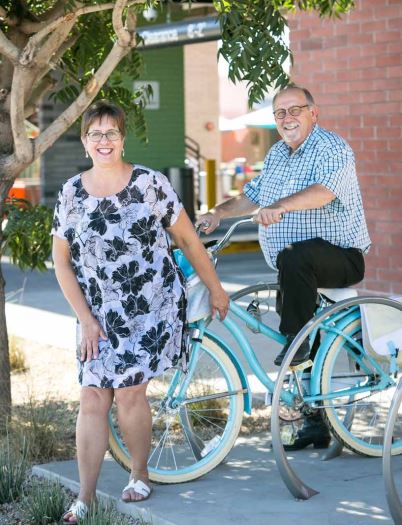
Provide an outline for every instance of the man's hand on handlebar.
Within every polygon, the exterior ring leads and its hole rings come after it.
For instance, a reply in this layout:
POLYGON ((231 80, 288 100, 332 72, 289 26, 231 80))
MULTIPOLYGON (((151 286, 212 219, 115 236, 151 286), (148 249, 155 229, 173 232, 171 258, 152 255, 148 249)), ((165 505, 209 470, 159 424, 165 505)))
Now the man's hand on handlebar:
POLYGON ((208 213, 201 215, 196 222, 196 227, 199 227, 205 234, 209 234, 213 232, 219 225, 220 223, 220 219, 218 215, 218 214, 213 213, 209 212, 208 213))
POLYGON ((266 207, 260 208, 253 221, 264 226, 268 226, 272 224, 279 223, 283 219, 283 215, 286 213, 286 209, 282 206, 277 204, 273 204, 266 207))

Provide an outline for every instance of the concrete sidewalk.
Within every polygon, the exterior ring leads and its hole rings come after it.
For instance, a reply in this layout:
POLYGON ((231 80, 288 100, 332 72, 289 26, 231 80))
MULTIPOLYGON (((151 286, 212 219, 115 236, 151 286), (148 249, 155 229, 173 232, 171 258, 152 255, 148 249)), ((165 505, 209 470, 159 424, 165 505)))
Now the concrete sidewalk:
MULTIPOLYGON (((109 457, 105 459, 99 484, 100 497, 115 499, 119 510, 132 515, 142 514, 155 525, 202 525, 206 524, 233 525, 266 525, 274 522, 278 525, 349 525, 392 524, 387 507, 381 468, 381 460, 363 458, 346 452, 340 457, 329 462, 322 462, 318 453, 310 449, 291 455, 291 463, 302 480, 320 493, 307 501, 295 501, 281 480, 270 446, 269 432, 252 437, 239 439, 224 463, 201 479, 183 485, 157 485, 151 498, 142 504, 126 504, 120 501, 121 490, 127 482, 128 474, 109 457)), ((74 328, 75 320, 58 287, 52 271, 42 274, 24 274, 6 263, 3 270, 7 281, 7 312, 9 332, 28 339, 71 348, 73 367, 74 328)), ((229 292, 248 284, 269 279, 265 262, 260 254, 240 254, 223 257, 218 271, 229 292)), ((38 466, 34 470, 39 475, 58 478, 73 490, 79 488, 76 461, 67 461, 38 466)), ((267 350, 260 337, 250 332, 248 336, 266 370, 274 373, 273 359, 275 355, 275 348, 267 350)), ((263 390, 249 370, 250 385, 254 395, 262 395, 263 390)), ((402 458, 394 458, 394 464, 398 482, 402 488, 402 458)))

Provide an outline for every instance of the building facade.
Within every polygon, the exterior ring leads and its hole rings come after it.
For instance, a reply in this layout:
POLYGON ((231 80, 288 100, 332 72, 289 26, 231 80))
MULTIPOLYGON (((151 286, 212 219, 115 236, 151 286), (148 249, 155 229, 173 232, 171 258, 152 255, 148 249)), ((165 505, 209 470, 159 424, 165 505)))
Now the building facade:
POLYGON ((319 116, 320 125, 337 132, 351 144, 356 155, 357 167, 372 244, 370 252, 366 259, 366 277, 361 286, 363 289, 402 296, 402 57, 402 2, 398 0, 356 0, 356 6, 350 13, 338 20, 321 19, 315 14, 298 13, 289 17, 290 31, 290 44, 294 54, 294 66, 291 73, 292 81, 305 86, 311 90, 321 110, 319 116))

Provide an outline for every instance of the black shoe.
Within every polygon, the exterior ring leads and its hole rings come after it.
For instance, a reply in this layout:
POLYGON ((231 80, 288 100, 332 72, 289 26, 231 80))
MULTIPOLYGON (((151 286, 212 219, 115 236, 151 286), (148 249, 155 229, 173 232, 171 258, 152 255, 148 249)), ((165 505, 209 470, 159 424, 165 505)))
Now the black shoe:
MULTIPOLYGON (((308 340, 304 340, 291 361, 290 366, 295 366, 300 364, 308 360, 310 353, 310 348, 308 340)), ((294 335, 287 335, 287 341, 284 346, 282 350, 275 359, 274 364, 281 367, 284 358, 291 344, 296 336, 294 335)))
POLYGON ((320 411, 319 413, 304 417, 303 427, 297 432, 297 436, 293 444, 284 446, 285 451, 294 451, 303 449, 311 445, 316 449, 321 449, 328 448, 331 438, 329 431, 323 420, 320 411))

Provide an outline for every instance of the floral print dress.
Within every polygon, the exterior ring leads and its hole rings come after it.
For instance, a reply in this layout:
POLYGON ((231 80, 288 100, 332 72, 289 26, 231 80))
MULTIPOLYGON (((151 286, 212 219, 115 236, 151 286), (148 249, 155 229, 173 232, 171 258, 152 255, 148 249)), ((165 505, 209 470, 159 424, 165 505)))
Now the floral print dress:
POLYGON ((166 177, 158 172, 142 166, 135 165, 128 185, 120 192, 109 197, 99 198, 89 195, 82 185, 81 174, 74 176, 63 185, 56 203, 52 234, 68 241, 72 266, 82 291, 93 314, 103 327, 108 339, 99 339, 99 358, 81 362, 79 358, 81 337, 79 324, 77 322, 77 358, 80 385, 104 388, 120 388, 143 383, 160 374, 177 363, 183 352, 183 331, 186 307, 185 289, 183 277, 174 260, 169 237, 166 228, 174 224, 183 206, 166 177))

